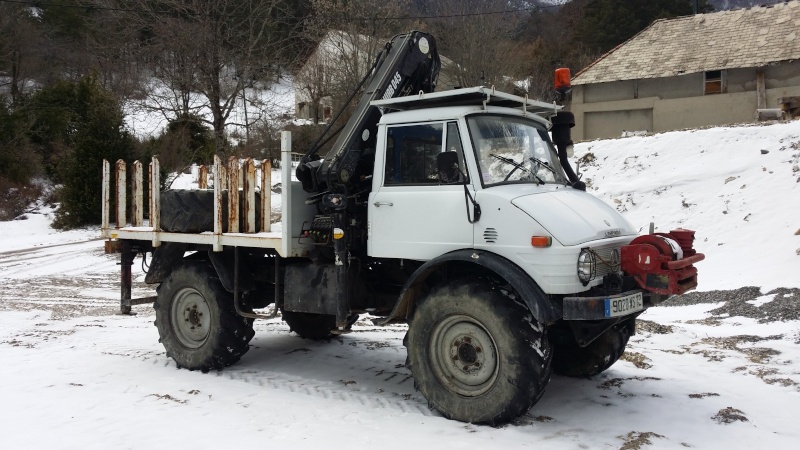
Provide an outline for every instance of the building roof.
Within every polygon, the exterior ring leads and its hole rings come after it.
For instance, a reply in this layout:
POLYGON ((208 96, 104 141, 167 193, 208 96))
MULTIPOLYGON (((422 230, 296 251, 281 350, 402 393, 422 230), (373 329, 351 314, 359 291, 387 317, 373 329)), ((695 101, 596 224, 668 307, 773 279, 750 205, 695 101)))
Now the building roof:
POLYGON ((576 75, 572 84, 579 85, 625 80, 667 77, 716 70, 764 66, 784 61, 800 59, 800 1, 794 0, 780 4, 676 18, 656 20, 646 29, 601 57, 576 75))

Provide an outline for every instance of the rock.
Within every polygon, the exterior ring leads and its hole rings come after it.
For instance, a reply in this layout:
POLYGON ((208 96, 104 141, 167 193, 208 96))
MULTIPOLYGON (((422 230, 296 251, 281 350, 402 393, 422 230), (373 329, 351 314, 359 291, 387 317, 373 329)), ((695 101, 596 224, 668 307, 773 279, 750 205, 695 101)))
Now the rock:
POLYGON ((747 422, 748 420, 744 413, 740 410, 731 407, 727 407, 722 409, 715 415, 710 418, 721 424, 729 424, 738 421, 747 422))
POLYGON ((769 152, 768 150, 762 149, 761 152, 762 155, 768 154, 769 152))
POLYGON ((793 234, 796 235, 800 235, 800 229, 799 229, 793 234))
POLYGON ((726 178, 725 183, 726 184, 732 181, 733 181, 738 177, 734 177, 733 176, 726 178))

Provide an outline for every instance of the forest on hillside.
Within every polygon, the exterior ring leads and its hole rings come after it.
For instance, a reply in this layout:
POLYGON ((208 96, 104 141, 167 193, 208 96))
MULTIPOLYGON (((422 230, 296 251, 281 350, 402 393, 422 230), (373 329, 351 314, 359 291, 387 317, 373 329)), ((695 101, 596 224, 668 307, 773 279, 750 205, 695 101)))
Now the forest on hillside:
MULTIPOLYGON (((567 66, 573 73, 659 19, 693 14, 695 0, 532 0, 278 0, 0 0, 0 221, 16 217, 31 198, 40 194, 43 179, 59 187, 52 200, 61 202, 58 225, 66 227, 99 222, 99 172, 101 159, 144 160, 157 153, 165 170, 180 170, 191 162, 209 162, 213 155, 277 157, 277 129, 287 125, 272 113, 275 101, 262 94, 282 80, 292 79, 296 89, 318 88, 339 108, 368 68, 344 57, 325 72, 347 71, 348 76, 323 76, 324 86, 314 86, 321 80, 293 80, 323 36, 332 29, 380 48, 392 35, 413 29, 425 30, 436 36, 440 54, 449 58, 451 76, 459 86, 486 85, 551 101, 553 69, 567 66), (164 117, 168 125, 155 136, 135 136, 125 127, 123 106, 137 101, 164 117), (232 113, 245 106, 244 120, 232 113), (248 130, 244 135, 231 131, 233 126, 248 130)), ((715 1, 698 0, 700 12, 712 11, 715 1)), ((299 134, 300 148, 319 128, 299 134)))

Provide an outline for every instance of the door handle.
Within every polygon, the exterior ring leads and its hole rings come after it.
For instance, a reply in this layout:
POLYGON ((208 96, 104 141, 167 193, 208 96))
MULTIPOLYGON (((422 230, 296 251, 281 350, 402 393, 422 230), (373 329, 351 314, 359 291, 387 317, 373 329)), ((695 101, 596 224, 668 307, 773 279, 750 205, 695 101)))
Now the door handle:
POLYGON ((391 202, 375 202, 373 203, 375 207, 379 207, 383 205, 388 206, 393 206, 393 203, 391 202))

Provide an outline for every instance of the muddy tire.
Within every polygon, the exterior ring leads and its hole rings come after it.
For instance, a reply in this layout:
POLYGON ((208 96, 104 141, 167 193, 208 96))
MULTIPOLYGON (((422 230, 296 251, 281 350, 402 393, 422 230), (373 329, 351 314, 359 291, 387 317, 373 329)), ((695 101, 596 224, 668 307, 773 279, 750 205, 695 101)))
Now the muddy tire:
MULTIPOLYGON (((195 189, 189 190, 176 189, 163 191, 160 198, 161 213, 160 224, 162 230, 170 232, 195 233, 213 231, 214 223, 214 190, 199 190, 195 189)), ((223 232, 227 232, 228 202, 228 191, 222 191, 222 202, 223 232)), ((256 192, 256 227, 259 232, 260 200, 260 192, 256 192)), ((240 190, 240 208, 243 209, 243 194, 240 190)), ((244 225, 244 218, 240 216, 240 231, 244 225)))
POLYGON ((553 369, 556 374, 578 378, 584 378, 596 375, 610 368, 622 356, 632 332, 631 328, 633 319, 620 323, 605 332, 585 347, 580 347, 571 335, 569 339, 553 340, 553 369))
POLYGON ((248 351, 250 341, 254 335, 253 320, 238 316, 234 309, 232 295, 223 288, 214 270, 206 262, 198 261, 184 263, 173 271, 158 287, 158 298, 154 305, 156 313, 156 320, 160 341, 165 348, 167 353, 180 367, 206 372, 213 369, 219 370, 236 362, 248 351))
POLYGON ((336 327, 336 318, 332 315, 317 314, 288 311, 282 311, 282 319, 289 325, 290 331, 294 332, 302 338, 314 340, 321 340, 331 338, 332 332, 336 327))
POLYGON ((540 399, 550 378, 552 354, 544 327, 533 318, 528 309, 493 285, 482 281, 458 280, 437 287, 417 306, 405 341, 408 351, 408 363, 415 380, 415 385, 427 399, 430 406, 448 418, 466 422, 496 425, 507 422, 524 413, 540 399))

